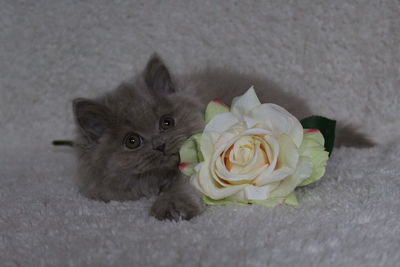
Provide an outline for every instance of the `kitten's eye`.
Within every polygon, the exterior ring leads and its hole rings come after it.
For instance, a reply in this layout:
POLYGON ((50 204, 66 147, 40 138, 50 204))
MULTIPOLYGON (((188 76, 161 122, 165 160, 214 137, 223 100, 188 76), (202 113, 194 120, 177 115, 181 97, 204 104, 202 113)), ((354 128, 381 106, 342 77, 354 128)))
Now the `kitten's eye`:
POLYGON ((143 142, 142 137, 139 135, 135 133, 129 133, 125 136, 124 140, 124 144, 126 148, 131 149, 135 149, 139 147, 140 147, 143 142))
POLYGON ((165 116, 161 117, 159 124, 160 130, 166 130, 171 128, 175 126, 175 121, 172 117, 168 116, 165 116))

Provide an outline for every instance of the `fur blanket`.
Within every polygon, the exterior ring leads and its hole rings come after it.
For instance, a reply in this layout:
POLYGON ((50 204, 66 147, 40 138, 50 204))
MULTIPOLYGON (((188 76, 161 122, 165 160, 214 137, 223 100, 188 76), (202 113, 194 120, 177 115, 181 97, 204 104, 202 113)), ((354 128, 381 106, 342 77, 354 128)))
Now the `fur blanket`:
POLYGON ((400 6, 397 0, 377 1, 263 1, 259 2, 237 1, 220 2, 212 1, 61 1, 21 1, 3 0, 0 9, 0 127, 0 182, 0 261, 2 266, 321 266, 397 266, 400 260, 400 145, 398 141, 400 126, 400 69, 400 6), (325 176, 319 183, 297 190, 300 205, 296 207, 282 206, 272 209, 255 206, 245 207, 231 205, 224 207, 210 207, 204 214, 190 221, 160 222, 148 215, 153 198, 121 203, 113 202, 107 204, 86 199, 80 195, 74 182, 76 161, 70 149, 55 149, 50 144, 52 139, 73 137, 71 100, 77 96, 91 97, 110 89, 142 68, 153 51, 158 52, 177 74, 208 66, 228 67, 264 75, 289 92, 307 99, 315 113, 358 125, 379 144, 371 149, 340 148, 334 151, 325 176))

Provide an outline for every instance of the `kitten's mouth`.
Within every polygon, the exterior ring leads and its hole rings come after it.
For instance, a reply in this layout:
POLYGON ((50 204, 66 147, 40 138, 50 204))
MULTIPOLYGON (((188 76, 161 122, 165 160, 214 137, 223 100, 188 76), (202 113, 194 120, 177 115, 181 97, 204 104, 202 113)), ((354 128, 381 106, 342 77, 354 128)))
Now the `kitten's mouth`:
POLYGON ((179 159, 179 153, 171 153, 169 154, 164 155, 171 158, 175 158, 179 159))
POLYGON ((177 152, 164 152, 166 151, 163 152, 159 154, 162 161, 169 161, 169 160, 177 158, 179 161, 179 153, 177 152))
POLYGON ((170 149, 166 151, 165 150, 161 151, 159 151, 158 156, 158 161, 160 165, 161 168, 167 167, 169 168, 174 166, 178 166, 180 160, 179 151, 178 151, 170 149))
POLYGON ((178 164, 180 159, 179 155, 180 154, 176 152, 174 153, 165 153, 164 152, 163 157, 162 159, 163 163, 174 163, 178 164))

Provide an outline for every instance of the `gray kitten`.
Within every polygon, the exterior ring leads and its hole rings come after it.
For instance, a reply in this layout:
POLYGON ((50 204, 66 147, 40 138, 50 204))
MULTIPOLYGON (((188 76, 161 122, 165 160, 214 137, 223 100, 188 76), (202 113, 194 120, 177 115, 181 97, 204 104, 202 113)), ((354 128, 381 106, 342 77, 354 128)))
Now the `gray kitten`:
MULTIPOLYGON (((111 92, 93 100, 79 98, 73 101, 74 116, 78 127, 78 134, 75 144, 79 158, 79 178, 81 190, 87 197, 104 201, 115 200, 133 200, 159 194, 158 198, 151 208, 151 214, 159 219, 189 219, 201 213, 205 207, 200 195, 188 182, 188 178, 183 176, 178 170, 179 158, 178 152, 181 145, 189 136, 202 130, 204 126, 203 115, 206 104, 215 97, 229 104, 234 97, 242 94, 253 84, 262 102, 271 102, 281 105, 300 119, 311 114, 304 102, 299 99, 284 93, 272 83, 255 76, 220 70, 210 70, 173 80, 166 66, 158 56, 154 55, 149 61, 143 73, 139 75, 131 82, 122 84, 111 92)), ((362 147, 373 145, 368 139, 346 126, 339 126, 336 144, 362 147)))

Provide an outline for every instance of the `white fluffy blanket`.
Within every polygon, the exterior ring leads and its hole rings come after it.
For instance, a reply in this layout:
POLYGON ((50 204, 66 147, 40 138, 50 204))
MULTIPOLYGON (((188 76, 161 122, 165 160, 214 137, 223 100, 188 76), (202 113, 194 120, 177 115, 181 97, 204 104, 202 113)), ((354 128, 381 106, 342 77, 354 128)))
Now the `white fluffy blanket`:
POLYGON ((399 141, 400 115, 400 6, 397 0, 333 1, 163 1, 62 1, 24 1, 2 0, 0 11, 0 183, 0 261, 2 266, 290 266, 397 266, 400 261, 400 146, 399 141), (312 108, 316 113, 359 125, 379 143, 375 148, 364 150, 346 148, 335 150, 324 178, 317 184, 298 190, 300 205, 296 207, 283 206, 275 208, 229 206, 209 208, 203 215, 188 222, 160 222, 149 216, 148 211, 154 198, 122 203, 112 202, 107 204, 86 199, 79 194, 74 183, 75 158, 68 149, 55 149, 50 145, 51 139, 72 137, 73 132, 70 100, 79 96, 91 97, 110 89, 143 67, 150 54, 155 51, 163 56, 173 71, 180 73, 207 66, 217 66, 257 72, 274 81, 286 90, 309 100, 312 108))

